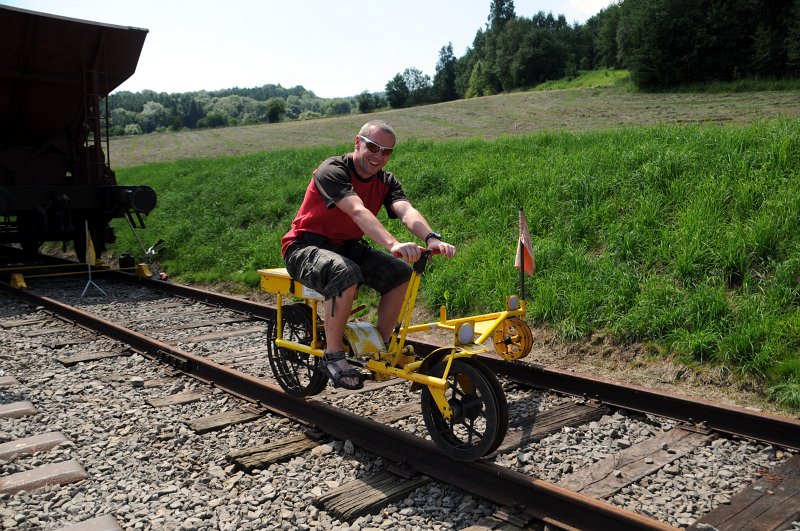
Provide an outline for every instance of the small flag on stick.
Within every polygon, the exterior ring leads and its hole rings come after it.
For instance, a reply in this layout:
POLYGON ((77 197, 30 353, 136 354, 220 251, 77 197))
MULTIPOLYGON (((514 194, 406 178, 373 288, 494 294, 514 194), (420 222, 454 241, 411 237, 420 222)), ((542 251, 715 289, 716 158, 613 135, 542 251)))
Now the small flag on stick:
POLYGON ((86 263, 92 266, 96 265, 96 254, 88 227, 88 221, 86 227, 86 263))
POLYGON ((522 209, 519 209, 519 220, 520 230, 519 241, 515 261, 515 268, 522 269, 527 275, 533 275, 535 271, 535 263, 529 231, 528 225, 522 209))

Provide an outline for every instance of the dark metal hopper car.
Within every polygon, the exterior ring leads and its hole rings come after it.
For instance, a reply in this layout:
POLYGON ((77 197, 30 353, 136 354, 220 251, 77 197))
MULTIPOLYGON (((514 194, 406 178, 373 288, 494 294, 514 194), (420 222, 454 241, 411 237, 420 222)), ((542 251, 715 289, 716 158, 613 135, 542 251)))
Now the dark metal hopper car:
POLYGON ((44 241, 74 241, 77 256, 83 258, 85 248, 85 229, 87 221, 97 255, 115 238, 109 223, 114 218, 128 217, 132 225, 141 224, 141 214, 148 214, 156 205, 156 193, 148 186, 119 186, 109 164, 107 130, 107 96, 134 73, 147 32, 143 29, 111 25, 44 14, 0 5, 0 178, 0 243, 19 243, 25 250, 36 251, 44 241))

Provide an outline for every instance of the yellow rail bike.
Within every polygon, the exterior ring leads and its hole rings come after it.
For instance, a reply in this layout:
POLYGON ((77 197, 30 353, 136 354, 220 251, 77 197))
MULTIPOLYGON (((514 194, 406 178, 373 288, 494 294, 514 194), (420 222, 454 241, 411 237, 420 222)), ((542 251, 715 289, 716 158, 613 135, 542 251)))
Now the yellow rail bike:
MULTIPOLYGON (((398 323, 387 347, 373 324, 352 319, 347 324, 344 338, 349 362, 369 372, 368 378, 378 381, 399 378, 412 382, 412 388, 421 388, 421 411, 431 438, 447 456, 460 461, 475 460, 496 450, 504 438, 508 424, 508 408, 504 392, 497 378, 476 356, 493 348, 503 359, 514 360, 526 356, 532 348, 532 332, 524 320, 525 300, 513 295, 507 297, 505 309, 499 312, 454 319, 447 318, 445 307, 440 308, 440 321, 412 325, 411 319, 423 273, 432 251, 423 248, 422 256, 414 265, 398 323), (453 345, 437 349, 424 357, 418 356, 407 342, 408 335, 435 329, 443 329, 453 332, 453 345)), ((269 360, 275 378, 287 393, 300 397, 318 395, 326 386, 329 378, 316 367, 325 350, 323 322, 319 312, 323 296, 292 279, 284 268, 259 270, 262 290, 276 295, 277 318, 270 326, 269 360)))

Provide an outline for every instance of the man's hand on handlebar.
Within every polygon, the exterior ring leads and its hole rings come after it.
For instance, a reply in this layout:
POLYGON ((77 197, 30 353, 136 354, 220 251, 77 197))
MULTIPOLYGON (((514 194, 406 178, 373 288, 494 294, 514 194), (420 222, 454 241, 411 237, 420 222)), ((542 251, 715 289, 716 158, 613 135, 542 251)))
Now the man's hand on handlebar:
POLYGON ((408 263, 414 263, 420 258, 423 248, 412 242, 406 242, 404 243, 397 243, 391 247, 390 251, 394 256, 402 259, 408 263))
MULTIPOLYGON (((422 247, 412 242, 399 243, 391 248, 390 251, 395 257, 400 258, 409 263, 414 263, 420 258, 422 253, 426 248, 422 247)), ((455 255, 456 251, 455 247, 445 242, 440 241, 430 245, 426 250, 429 250, 431 255, 440 254, 445 256, 450 259, 455 255)))
POLYGON ((448 258, 453 258, 456 253, 456 248, 452 245, 448 243, 442 241, 436 240, 435 242, 431 242, 428 247, 433 253, 431 254, 440 254, 448 258))

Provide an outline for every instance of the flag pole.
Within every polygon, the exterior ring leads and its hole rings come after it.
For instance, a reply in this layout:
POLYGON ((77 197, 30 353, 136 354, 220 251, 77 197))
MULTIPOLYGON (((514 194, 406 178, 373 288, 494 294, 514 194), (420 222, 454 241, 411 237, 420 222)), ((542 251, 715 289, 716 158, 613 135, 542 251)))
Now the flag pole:
POLYGON ((92 263, 94 260, 94 251, 93 244, 90 236, 88 224, 88 219, 85 222, 85 238, 86 246, 85 257, 87 265, 88 280, 86 285, 84 288, 80 298, 84 297, 89 287, 92 286, 98 290, 104 296, 108 296, 92 279, 92 263), (90 260, 91 255, 93 258, 90 260))
MULTIPOLYGON (((526 300, 525 281, 525 272, 524 267, 520 267, 520 297, 522 301, 526 300)), ((518 250, 519 256, 524 256, 523 242, 521 237, 518 240, 518 250)), ((521 206, 519 209, 521 219, 523 214, 523 210, 521 206)))

